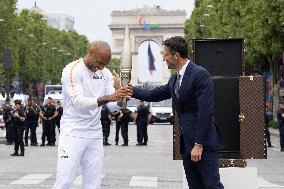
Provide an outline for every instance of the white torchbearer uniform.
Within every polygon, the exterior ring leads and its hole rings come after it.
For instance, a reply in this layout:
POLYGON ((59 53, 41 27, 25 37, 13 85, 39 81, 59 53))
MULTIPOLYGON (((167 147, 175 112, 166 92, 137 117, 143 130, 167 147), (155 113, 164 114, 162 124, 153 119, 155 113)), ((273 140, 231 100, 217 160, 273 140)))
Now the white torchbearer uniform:
MULTIPOLYGON (((101 176, 104 152, 103 145, 103 141, 102 128, 100 120, 101 114, 101 107, 98 107, 97 100, 99 97, 113 94, 115 90, 113 86, 113 78, 111 72, 105 68, 94 73, 86 67, 82 59, 69 63, 63 70, 61 79, 62 85, 62 90, 64 98, 63 104, 64 110, 61 120, 61 130, 59 139, 58 150, 57 175, 54 189, 70 189, 76 176, 77 169, 81 165, 83 189, 100 189, 101 185, 101 176)), ((108 103, 108 107, 113 111, 119 108, 115 102, 113 103, 108 103)))

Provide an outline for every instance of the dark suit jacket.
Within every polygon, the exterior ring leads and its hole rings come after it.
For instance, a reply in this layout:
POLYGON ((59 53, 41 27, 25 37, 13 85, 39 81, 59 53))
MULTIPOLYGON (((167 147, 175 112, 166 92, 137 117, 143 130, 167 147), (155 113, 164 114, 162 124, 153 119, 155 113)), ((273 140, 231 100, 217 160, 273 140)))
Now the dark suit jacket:
POLYGON ((182 80, 179 91, 179 98, 178 100, 175 94, 175 87, 176 75, 171 76, 167 84, 151 90, 147 90, 136 87, 133 87, 133 97, 141 100, 150 101, 159 101, 172 98, 173 106, 176 109, 183 138, 183 158, 188 158, 189 154, 196 143, 203 145, 204 149, 213 150, 219 150, 223 145, 222 139, 217 129, 214 118, 214 94, 213 83, 210 75, 206 69, 190 62, 187 67, 182 80))

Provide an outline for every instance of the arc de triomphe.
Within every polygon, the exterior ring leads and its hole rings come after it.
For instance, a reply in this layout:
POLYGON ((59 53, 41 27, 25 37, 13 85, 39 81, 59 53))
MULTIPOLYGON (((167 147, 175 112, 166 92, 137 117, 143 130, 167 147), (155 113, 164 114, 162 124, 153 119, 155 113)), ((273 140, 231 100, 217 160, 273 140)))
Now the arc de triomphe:
MULTIPOLYGON (((112 33, 112 57, 120 59, 123 45, 125 26, 128 25, 130 34, 131 47, 132 59, 132 70, 131 75, 132 79, 132 84, 138 84, 138 49, 141 44, 146 41, 153 41, 157 43, 162 51, 162 41, 170 37, 179 35, 180 36, 184 36, 184 25, 186 18, 186 12, 181 10, 169 11, 162 9, 158 6, 151 8, 146 6, 140 9, 135 9, 127 11, 113 11, 111 15, 111 23, 109 27, 112 33)), ((161 80, 162 84, 166 83, 170 76, 170 71, 165 64, 162 64, 162 78, 161 80)), ((161 54, 163 53, 161 50, 161 54)))

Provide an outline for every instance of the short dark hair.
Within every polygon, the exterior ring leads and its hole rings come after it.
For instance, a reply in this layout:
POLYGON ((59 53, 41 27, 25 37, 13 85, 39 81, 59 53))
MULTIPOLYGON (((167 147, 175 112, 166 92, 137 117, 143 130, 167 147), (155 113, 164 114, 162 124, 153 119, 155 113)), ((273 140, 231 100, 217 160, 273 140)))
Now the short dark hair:
POLYGON ((177 53, 179 53, 182 58, 187 58, 188 56, 188 44, 184 37, 180 36, 175 36, 165 40, 162 44, 169 48, 169 49, 172 54, 177 53))

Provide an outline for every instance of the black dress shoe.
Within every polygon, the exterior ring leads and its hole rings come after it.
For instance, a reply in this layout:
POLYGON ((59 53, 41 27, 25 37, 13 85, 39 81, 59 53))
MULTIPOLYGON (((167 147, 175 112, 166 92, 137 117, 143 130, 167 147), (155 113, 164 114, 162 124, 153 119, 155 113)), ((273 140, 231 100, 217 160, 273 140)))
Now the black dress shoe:
POLYGON ((24 152, 22 152, 18 155, 20 156, 24 156, 24 152))
POLYGON ((120 146, 128 146, 128 143, 124 143, 120 146))
POLYGON ((268 145, 269 148, 274 147, 273 145, 269 144, 268 145))
POLYGON ((110 143, 106 142, 104 144, 105 146, 112 145, 110 143))
POLYGON ((38 144, 36 143, 32 143, 29 145, 34 146, 38 146, 38 144))
POLYGON ((281 148, 281 152, 284 152, 284 148, 281 148))
POLYGON ((115 145, 118 145, 118 142, 115 142, 115 145))
POLYGON ((28 143, 25 143, 24 146, 28 146, 28 143))
POLYGON ((43 143, 39 146, 45 146, 45 143, 43 143))
POLYGON ((18 156, 20 155, 16 152, 15 151, 14 153, 9 155, 13 156, 18 156))
POLYGON ((136 146, 142 146, 144 144, 142 143, 137 143, 136 146))
POLYGON ((147 145, 147 142, 143 142, 142 145, 147 145))

